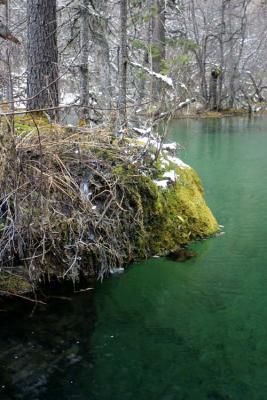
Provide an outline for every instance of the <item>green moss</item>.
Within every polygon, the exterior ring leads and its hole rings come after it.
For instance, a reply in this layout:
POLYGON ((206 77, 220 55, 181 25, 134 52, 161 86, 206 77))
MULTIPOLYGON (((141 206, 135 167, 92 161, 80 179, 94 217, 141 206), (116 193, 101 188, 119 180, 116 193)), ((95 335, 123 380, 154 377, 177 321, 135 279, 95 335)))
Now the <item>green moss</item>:
POLYGON ((15 125, 22 125, 29 128, 30 127, 35 127, 36 125, 39 127, 50 125, 49 124, 48 120, 43 114, 39 113, 35 113, 33 114, 27 113, 15 117, 15 125))
POLYGON ((167 252, 176 250, 191 241, 210 236, 218 231, 218 225, 214 217, 205 202, 203 195, 203 189, 199 177, 193 169, 189 168, 185 169, 177 168, 178 180, 167 188, 163 189, 158 188, 148 177, 145 184, 148 186, 144 189, 144 179, 142 185, 138 184, 139 193, 144 215, 144 233, 140 243, 142 244, 141 255, 146 248, 150 254, 163 254, 167 252))
MULTIPOLYGON (((23 245, 23 261, 17 259, 21 247, 16 248, 12 246, 0 275, 0 291, 21 292, 30 290, 32 281, 37 288, 40 279, 49 276, 77 279, 81 273, 85 276, 92 273, 101 278, 109 273, 111 268, 127 264, 132 261, 150 256, 176 250, 191 241, 213 235, 218 229, 218 224, 204 201, 202 185, 196 172, 190 168, 178 168, 171 157, 160 155, 158 161, 152 164, 152 159, 137 158, 135 162, 129 162, 136 154, 136 148, 129 146, 133 153, 125 156, 124 149, 119 143, 111 144, 109 135, 99 132, 98 142, 95 144, 95 136, 77 134, 70 137, 63 127, 46 125, 42 130, 42 144, 46 173, 42 175, 35 168, 39 155, 39 137, 36 129, 29 128, 33 132, 24 138, 25 144, 19 155, 25 165, 20 177, 20 189, 16 193, 16 202, 20 207, 20 223, 17 228, 23 245), (165 179, 164 172, 175 169, 178 178, 165 189, 159 188, 153 180, 165 179), (92 192, 90 202, 86 202, 79 190, 82 176, 89 176, 89 185, 92 192), (13 269, 17 276, 7 274, 10 259, 16 259, 19 264, 13 269), (44 257, 35 257, 40 246, 44 242, 44 257), (36 276, 28 275, 32 260, 33 258, 36 276), (80 156, 75 156, 74 145, 80 144, 80 156), (50 149, 52 143, 61 164, 55 162, 54 151, 50 149), (78 261, 73 268, 74 256, 78 261), (31 151, 27 151, 27 142, 31 151)), ((8 231, 8 218, 4 226, 0 224, 0 230, 8 231)), ((9 170, 8 184, 13 176, 13 170, 9 170)), ((5 240, 10 240, 3 235, 2 245, 7 247, 5 240)), ((16 124, 23 124, 16 120, 16 124)))
POLYGON ((28 281, 21 277, 17 275, 13 275, 7 276, 5 275, 0 277, 0 291, 11 293, 15 293, 15 294, 31 292, 32 291, 32 287, 30 283, 28 281))
POLYGON ((20 115, 15 117, 14 121, 15 131, 18 136, 23 136, 30 132, 34 130, 38 127, 39 132, 43 132, 46 134, 54 133, 59 131, 63 132, 64 128, 61 126, 54 123, 49 122, 46 116, 41 113, 26 114, 20 115))
POLYGON ((17 134, 20 135, 20 136, 29 132, 32 131, 33 127, 28 125, 17 122, 15 124, 15 129, 17 134))
POLYGON ((132 175, 121 166, 117 166, 113 172, 119 176, 120 180, 123 180, 128 192, 127 197, 131 199, 131 206, 136 210, 136 214, 142 215, 142 223, 140 227, 140 232, 136 235, 135 252, 136 258, 142 258, 152 254, 165 254, 166 252, 178 250, 182 246, 192 241, 210 236, 214 234, 218 231, 218 224, 206 203, 204 199, 204 190, 200 179, 196 172, 191 168, 180 168, 171 163, 164 171, 159 161, 158 163, 153 165, 157 179, 162 179, 163 175, 166 170, 171 170, 175 169, 178 177, 177 181, 164 189, 157 186, 150 177, 139 175, 132 175))

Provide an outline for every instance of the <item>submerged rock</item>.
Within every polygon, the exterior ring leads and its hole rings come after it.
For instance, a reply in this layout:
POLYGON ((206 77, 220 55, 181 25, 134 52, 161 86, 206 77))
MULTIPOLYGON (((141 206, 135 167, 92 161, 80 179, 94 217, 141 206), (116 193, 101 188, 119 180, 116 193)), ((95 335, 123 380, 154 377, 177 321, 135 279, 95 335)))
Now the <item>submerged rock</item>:
POLYGON ((167 255, 167 259, 168 258, 173 261, 182 262, 186 261, 192 258, 197 256, 197 253, 192 251, 190 251, 186 249, 182 249, 176 252, 172 252, 167 255))

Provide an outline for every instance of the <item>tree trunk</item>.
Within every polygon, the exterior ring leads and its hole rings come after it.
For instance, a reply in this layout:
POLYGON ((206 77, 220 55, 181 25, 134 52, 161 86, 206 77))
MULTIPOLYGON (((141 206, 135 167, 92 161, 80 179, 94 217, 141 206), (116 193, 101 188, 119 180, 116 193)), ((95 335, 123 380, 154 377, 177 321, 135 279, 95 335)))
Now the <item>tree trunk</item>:
POLYGON ((101 43, 101 47, 99 46, 98 54, 98 58, 100 61, 100 66, 99 71, 101 86, 101 92, 103 93, 104 97, 102 101, 107 107, 111 108, 112 104, 112 96, 113 92, 112 89, 111 72, 111 68, 110 63, 111 65, 110 54, 109 45, 107 40, 105 36, 103 36, 101 43))
POLYGON ((205 107, 207 107, 209 102, 208 87, 206 75, 206 65, 205 61, 201 60, 200 60, 199 64, 198 62, 200 75, 201 85, 201 94, 203 99, 205 103, 205 107))
MULTIPOLYGON (((11 52, 9 46, 7 46, 6 49, 6 62, 8 79, 7 88, 7 100, 9 104, 9 110, 13 112, 14 112, 15 109, 13 91, 12 69, 11 60, 11 52)), ((5 3, 6 4, 5 11, 5 19, 7 28, 8 30, 9 22, 9 7, 10 5, 8 0, 6 0, 5 3)))
POLYGON ((220 71, 218 68, 214 68, 211 72, 210 83, 210 93, 209 106, 210 110, 218 110, 218 95, 217 97, 218 91, 218 87, 217 89, 218 83, 218 79, 220 75, 220 71))
POLYGON ((121 0, 120 3, 120 62, 119 85, 119 112, 120 124, 121 128, 127 128, 127 101, 126 97, 127 73, 127 66, 128 62, 127 57, 127 0, 121 0))
POLYGON ((81 107, 80 112, 80 122, 88 122, 89 118, 89 108, 88 110, 89 102, 89 70, 88 66, 89 48, 89 11, 88 13, 89 0, 81 0, 80 5, 80 55, 80 103, 81 107))
POLYGON ((235 44, 234 29, 233 23, 232 8, 230 3, 227 10, 227 27, 229 38, 229 44, 228 42, 229 50, 228 62, 229 78, 228 91, 229 95, 228 106, 231 110, 234 106, 235 98, 236 91, 235 84, 236 77, 235 76, 235 58, 236 56, 234 46, 235 48, 235 44))
MULTIPOLYGON (((154 0, 152 7, 153 7, 152 12, 153 16, 152 21, 152 68, 153 72, 160 73, 162 69, 162 65, 165 59, 166 54, 165 43, 165 0, 154 0)), ((153 79, 152 90, 152 95, 153 99, 157 100, 164 99, 164 84, 158 79, 153 79)))
MULTIPOLYGON (((99 55, 100 59, 100 78, 102 83, 101 86, 101 90, 104 95, 104 99, 103 100, 106 107, 112 108, 113 91, 112 80, 111 59, 110 52, 109 29, 109 20, 102 18, 98 25, 98 29, 94 29, 94 37, 98 45, 100 51, 99 55)), ((110 5, 108 1, 104 0, 98 0, 98 8, 101 15, 108 15, 110 11, 109 7, 110 5)))
MULTIPOLYGON (((100 89, 103 95, 102 98, 101 103, 107 107, 111 108, 112 104, 112 96, 113 92, 111 76, 112 78, 110 51, 108 36, 108 29, 109 27, 108 22, 105 18, 101 18, 98 16, 90 15, 90 19, 89 23, 90 27, 90 32, 92 36, 92 40, 96 45, 96 58, 98 61, 97 66, 97 70, 99 78, 100 84, 100 89)), ((100 2, 97 10, 99 14, 103 15, 107 15, 108 11, 108 3, 100 2)))
MULTIPOLYGON (((57 37, 56 2, 56 0, 27 0, 28 43, 27 50, 28 67, 27 68, 27 94, 28 98, 27 107, 28 110, 36 110, 49 107, 54 107, 58 106, 58 60, 57 37)), ((55 118, 55 112, 48 113, 55 118)))
POLYGON ((245 45, 246 40, 247 22, 247 15, 248 11, 247 9, 250 3, 250 0, 243 0, 240 6, 239 12, 241 16, 240 21, 240 25, 238 28, 238 37, 234 39, 234 34, 237 29, 234 25, 232 18, 232 11, 229 2, 228 28, 230 36, 231 34, 230 47, 230 57, 229 68, 230 72, 229 85, 229 108, 233 108, 235 101, 236 93, 240 88, 240 77, 239 68, 243 53, 245 45))
POLYGON ((225 39, 224 39, 226 32, 225 13, 227 4, 229 3, 228 0, 222 0, 221 3, 221 21, 220 25, 221 25, 220 29, 219 38, 220 58, 220 67, 221 73, 219 74, 218 95, 217 105, 218 109, 221 109, 222 105, 222 92, 223 88, 224 74, 223 72, 225 68, 224 69, 225 59, 224 61, 225 55, 225 47, 224 43, 225 39))
MULTIPOLYGON (((148 18, 145 28, 145 46, 146 44, 143 61, 143 66, 145 67, 149 67, 151 59, 151 43, 152 29, 151 18, 148 18)), ((139 80, 139 96, 140 102, 142 102, 146 94, 146 79, 142 78, 140 79, 139 80)), ((148 15, 146 14, 149 13, 148 16, 150 15, 151 11, 152 1, 154 0, 146 0, 144 3, 143 9, 144 15, 148 15)))

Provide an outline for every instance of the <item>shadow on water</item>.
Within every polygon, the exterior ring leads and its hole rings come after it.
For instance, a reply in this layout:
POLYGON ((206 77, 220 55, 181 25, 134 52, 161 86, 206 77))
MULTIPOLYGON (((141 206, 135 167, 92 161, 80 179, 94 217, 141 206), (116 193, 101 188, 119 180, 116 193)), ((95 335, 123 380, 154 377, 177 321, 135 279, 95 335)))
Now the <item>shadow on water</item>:
POLYGON ((51 298, 47 306, 38 306, 35 310, 30 304, 23 302, 17 302, 15 307, 4 304, 4 310, 0 314, 1 321, 0 340, 0 400, 24 399, 31 400, 70 398, 72 392, 76 390, 75 385, 76 372, 82 362, 84 367, 90 368, 91 364, 90 357, 90 337, 95 321, 95 315, 93 299, 93 292, 73 295, 63 291, 64 297, 51 298))

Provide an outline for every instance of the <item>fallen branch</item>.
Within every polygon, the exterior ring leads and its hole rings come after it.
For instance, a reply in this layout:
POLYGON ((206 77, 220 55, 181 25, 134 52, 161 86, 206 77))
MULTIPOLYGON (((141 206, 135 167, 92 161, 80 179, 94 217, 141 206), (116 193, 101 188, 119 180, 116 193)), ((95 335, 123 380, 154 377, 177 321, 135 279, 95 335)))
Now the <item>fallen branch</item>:
POLYGON ((157 113, 155 114, 153 118, 153 122, 170 117, 172 115, 174 115, 174 113, 184 108, 185 108, 191 104, 192 104, 197 101, 195 100, 197 99, 193 98, 191 99, 187 99, 183 102, 179 103, 175 109, 167 112, 157 113))
POLYGON ((0 290, 0 294, 4 296, 8 296, 20 298, 27 301, 34 303, 43 304, 41 305, 46 305, 48 304, 40 300, 34 299, 32 299, 28 297, 18 294, 4 290, 0 290))

